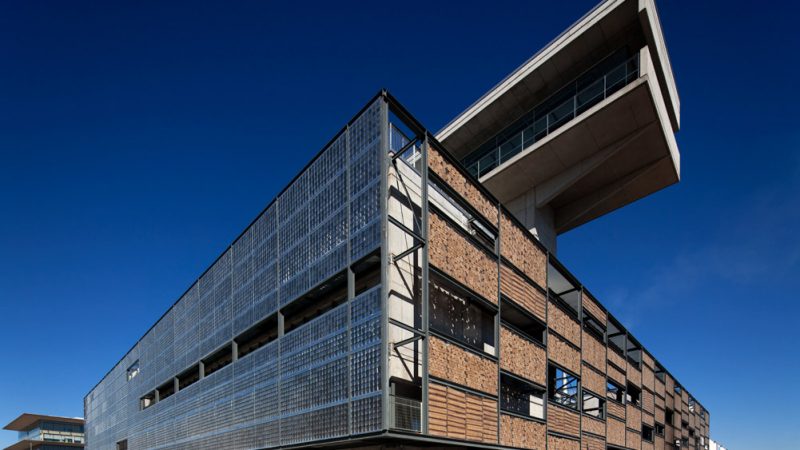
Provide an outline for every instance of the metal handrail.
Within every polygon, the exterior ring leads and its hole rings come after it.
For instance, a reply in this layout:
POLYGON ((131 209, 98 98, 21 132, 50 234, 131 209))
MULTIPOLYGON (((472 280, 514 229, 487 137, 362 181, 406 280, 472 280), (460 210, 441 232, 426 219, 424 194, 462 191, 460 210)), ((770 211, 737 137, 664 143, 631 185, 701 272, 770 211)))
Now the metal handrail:
MULTIPOLYGON (((560 104, 552 108, 522 130, 500 143, 491 148, 475 162, 467 166, 467 170, 474 176, 479 178, 508 160, 525 149, 544 138, 554 131, 572 120, 582 113, 639 77, 639 53, 609 70, 602 76, 560 104)), ((542 102, 530 111, 534 111, 545 102, 542 102)))

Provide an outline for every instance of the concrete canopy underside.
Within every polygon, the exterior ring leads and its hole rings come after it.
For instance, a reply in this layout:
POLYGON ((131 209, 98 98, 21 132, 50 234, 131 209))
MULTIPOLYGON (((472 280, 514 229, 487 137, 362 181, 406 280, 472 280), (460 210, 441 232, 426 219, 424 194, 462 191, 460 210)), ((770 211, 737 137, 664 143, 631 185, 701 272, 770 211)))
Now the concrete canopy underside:
POLYGON ((555 232, 560 234, 679 181, 679 157, 673 135, 660 120, 656 100, 648 79, 644 76, 579 116, 570 123, 522 152, 481 178, 481 182, 503 203, 509 203, 523 196, 531 197, 525 202, 529 207, 541 208, 548 206, 553 209, 555 232))

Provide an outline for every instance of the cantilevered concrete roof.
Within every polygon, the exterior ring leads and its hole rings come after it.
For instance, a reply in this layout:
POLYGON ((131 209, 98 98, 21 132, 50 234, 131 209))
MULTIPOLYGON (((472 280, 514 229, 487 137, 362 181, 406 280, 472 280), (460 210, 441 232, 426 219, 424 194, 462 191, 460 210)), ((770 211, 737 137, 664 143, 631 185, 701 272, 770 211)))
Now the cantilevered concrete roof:
POLYGON ((599 4, 477 100, 437 133, 437 137, 458 159, 462 158, 534 106, 543 99, 541 94, 549 86, 559 86, 568 82, 586 67, 581 67, 581 61, 590 59, 594 56, 613 50, 613 46, 632 33, 636 33, 651 49, 654 68, 667 106, 667 112, 674 132, 680 127, 680 103, 657 11, 653 0, 606 0, 599 4))
POLYGON ((13 420, 2 429, 16 431, 26 431, 33 428, 41 421, 47 421, 72 424, 84 424, 84 419, 80 418, 73 418, 36 414, 24 413, 13 420))

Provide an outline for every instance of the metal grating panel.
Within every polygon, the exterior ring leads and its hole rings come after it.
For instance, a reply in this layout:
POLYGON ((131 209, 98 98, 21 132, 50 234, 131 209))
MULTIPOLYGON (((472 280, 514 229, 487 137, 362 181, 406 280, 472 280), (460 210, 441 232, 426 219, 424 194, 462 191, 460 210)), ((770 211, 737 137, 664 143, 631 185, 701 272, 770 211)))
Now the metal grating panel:
POLYGON ((142 411, 138 399, 227 344, 239 334, 270 315, 381 245, 380 225, 381 121, 382 98, 374 102, 335 140, 315 160, 235 242, 85 398, 87 449, 115 449, 118 440, 127 439, 131 449, 250 449, 271 447, 343 436, 380 430, 381 424, 380 285, 373 288, 220 369, 142 411), (127 382, 126 369, 137 360, 140 366, 139 375, 127 382))

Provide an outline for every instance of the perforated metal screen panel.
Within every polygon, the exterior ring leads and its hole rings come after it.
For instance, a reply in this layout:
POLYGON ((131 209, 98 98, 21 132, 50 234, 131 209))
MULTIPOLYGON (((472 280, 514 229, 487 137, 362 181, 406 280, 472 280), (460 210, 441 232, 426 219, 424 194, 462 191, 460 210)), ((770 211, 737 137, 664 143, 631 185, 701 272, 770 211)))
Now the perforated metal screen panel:
POLYGON ((381 424, 381 287, 375 287, 149 407, 140 410, 140 398, 228 343, 239 334, 381 245, 381 223, 380 210, 383 118, 381 98, 368 107, 273 203, 85 398, 87 449, 115 449, 117 442, 127 438, 129 449, 252 449, 306 442, 380 430, 381 424), (127 369, 138 360, 140 372, 128 382, 127 369))

